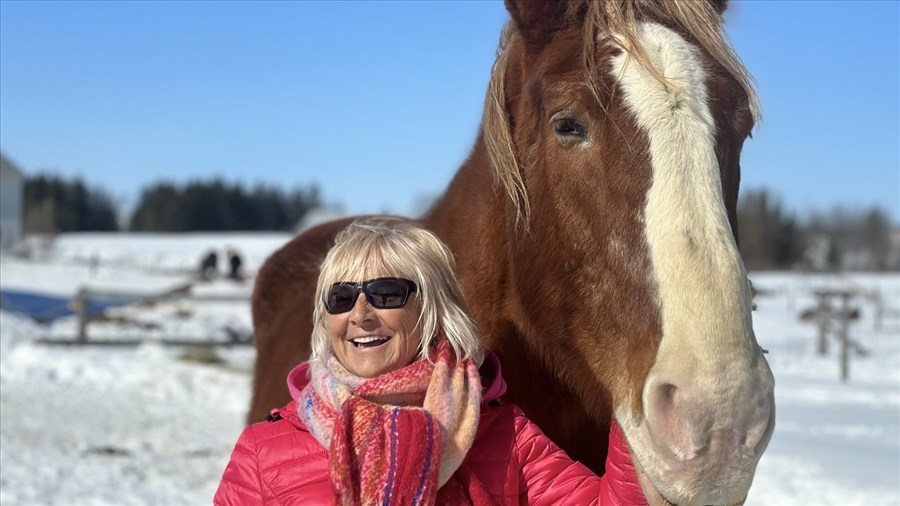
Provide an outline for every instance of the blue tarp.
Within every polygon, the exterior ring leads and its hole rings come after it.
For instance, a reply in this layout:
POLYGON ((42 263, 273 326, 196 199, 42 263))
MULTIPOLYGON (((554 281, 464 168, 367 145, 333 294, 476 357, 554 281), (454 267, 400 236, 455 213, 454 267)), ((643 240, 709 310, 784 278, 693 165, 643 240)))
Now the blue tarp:
MULTIPOLYGON (((57 319, 75 314, 73 310, 68 306, 73 297, 61 297, 14 290, 0 290, 0 308, 7 311, 22 313, 41 323, 49 323, 57 319)), ((119 298, 121 299, 91 300, 89 304, 89 315, 101 315, 108 308, 120 306, 134 302, 135 299, 119 298)))

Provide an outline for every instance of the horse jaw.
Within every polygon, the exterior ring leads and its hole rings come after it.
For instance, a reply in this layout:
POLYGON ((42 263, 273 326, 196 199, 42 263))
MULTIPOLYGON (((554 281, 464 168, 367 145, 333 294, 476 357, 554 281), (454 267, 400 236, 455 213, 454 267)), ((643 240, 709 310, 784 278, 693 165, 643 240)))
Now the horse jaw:
POLYGON ((769 441, 774 425, 774 380, 752 332, 750 290, 725 211, 715 142, 716 124, 708 105, 706 71, 698 51, 678 34, 656 23, 642 23, 636 33, 649 61, 666 80, 660 80, 624 52, 612 59, 612 71, 637 124, 649 137, 653 179, 645 207, 646 231, 662 323, 662 337, 657 357, 645 381, 641 397, 642 415, 618 407, 616 417, 625 432, 648 499, 658 504, 699 505, 731 505, 744 503, 758 462, 769 441))

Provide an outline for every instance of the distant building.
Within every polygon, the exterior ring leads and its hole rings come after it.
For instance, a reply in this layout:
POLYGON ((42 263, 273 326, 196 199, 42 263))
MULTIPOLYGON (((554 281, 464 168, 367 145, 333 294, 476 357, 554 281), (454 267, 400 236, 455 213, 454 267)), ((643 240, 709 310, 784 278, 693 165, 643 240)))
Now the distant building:
POLYGON ((9 251, 16 247, 21 240, 23 227, 24 213, 23 207, 25 178, 21 170, 17 167, 0 152, 0 250, 9 251))
POLYGON ((900 227, 896 227, 891 230, 889 239, 890 247, 888 254, 887 265, 888 270, 896 271, 900 270, 900 227))

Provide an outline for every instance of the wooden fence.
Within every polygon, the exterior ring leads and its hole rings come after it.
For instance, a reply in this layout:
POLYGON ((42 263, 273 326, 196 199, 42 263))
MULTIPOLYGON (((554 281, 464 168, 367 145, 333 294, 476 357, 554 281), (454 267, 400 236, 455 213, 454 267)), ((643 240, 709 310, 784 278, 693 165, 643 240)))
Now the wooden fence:
POLYGON ((160 294, 149 296, 140 293, 82 288, 70 302, 70 307, 76 314, 78 318, 76 335, 71 339, 60 339, 42 338, 37 341, 43 344, 58 345, 134 346, 151 342, 167 345, 212 346, 245 346, 253 344, 252 335, 242 333, 226 328, 227 339, 211 339, 200 336, 181 336, 156 339, 116 338, 90 339, 89 326, 97 317, 91 310, 92 301, 131 300, 135 304, 147 305, 163 302, 187 301, 194 303, 236 302, 249 304, 249 297, 240 295, 196 295, 191 293, 189 284, 160 294))

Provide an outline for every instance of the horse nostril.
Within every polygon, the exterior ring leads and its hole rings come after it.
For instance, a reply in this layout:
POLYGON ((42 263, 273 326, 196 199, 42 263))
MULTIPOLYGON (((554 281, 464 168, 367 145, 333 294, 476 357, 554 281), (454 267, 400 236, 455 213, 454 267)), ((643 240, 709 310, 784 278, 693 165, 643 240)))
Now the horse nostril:
POLYGON ((672 416, 674 411, 678 409, 681 399, 679 388, 675 384, 668 382, 664 382, 654 385, 651 400, 651 411, 656 413, 667 419, 672 416))
POLYGON ((674 406, 676 405, 678 399, 677 398, 679 391, 678 387, 673 384, 669 383, 664 383, 658 387, 662 396, 666 401, 674 406))
POLYGON ((649 393, 647 420, 654 424, 660 424, 666 426, 670 426, 676 416, 676 412, 680 403, 679 389, 675 384, 663 381, 653 385, 649 393))
POLYGON ((685 396, 686 392, 675 383, 658 378, 650 381, 650 387, 647 392, 646 417, 650 434, 658 449, 664 449, 679 461, 696 457, 698 448, 704 446, 697 441, 695 422, 692 418, 689 403, 689 399, 685 396))

